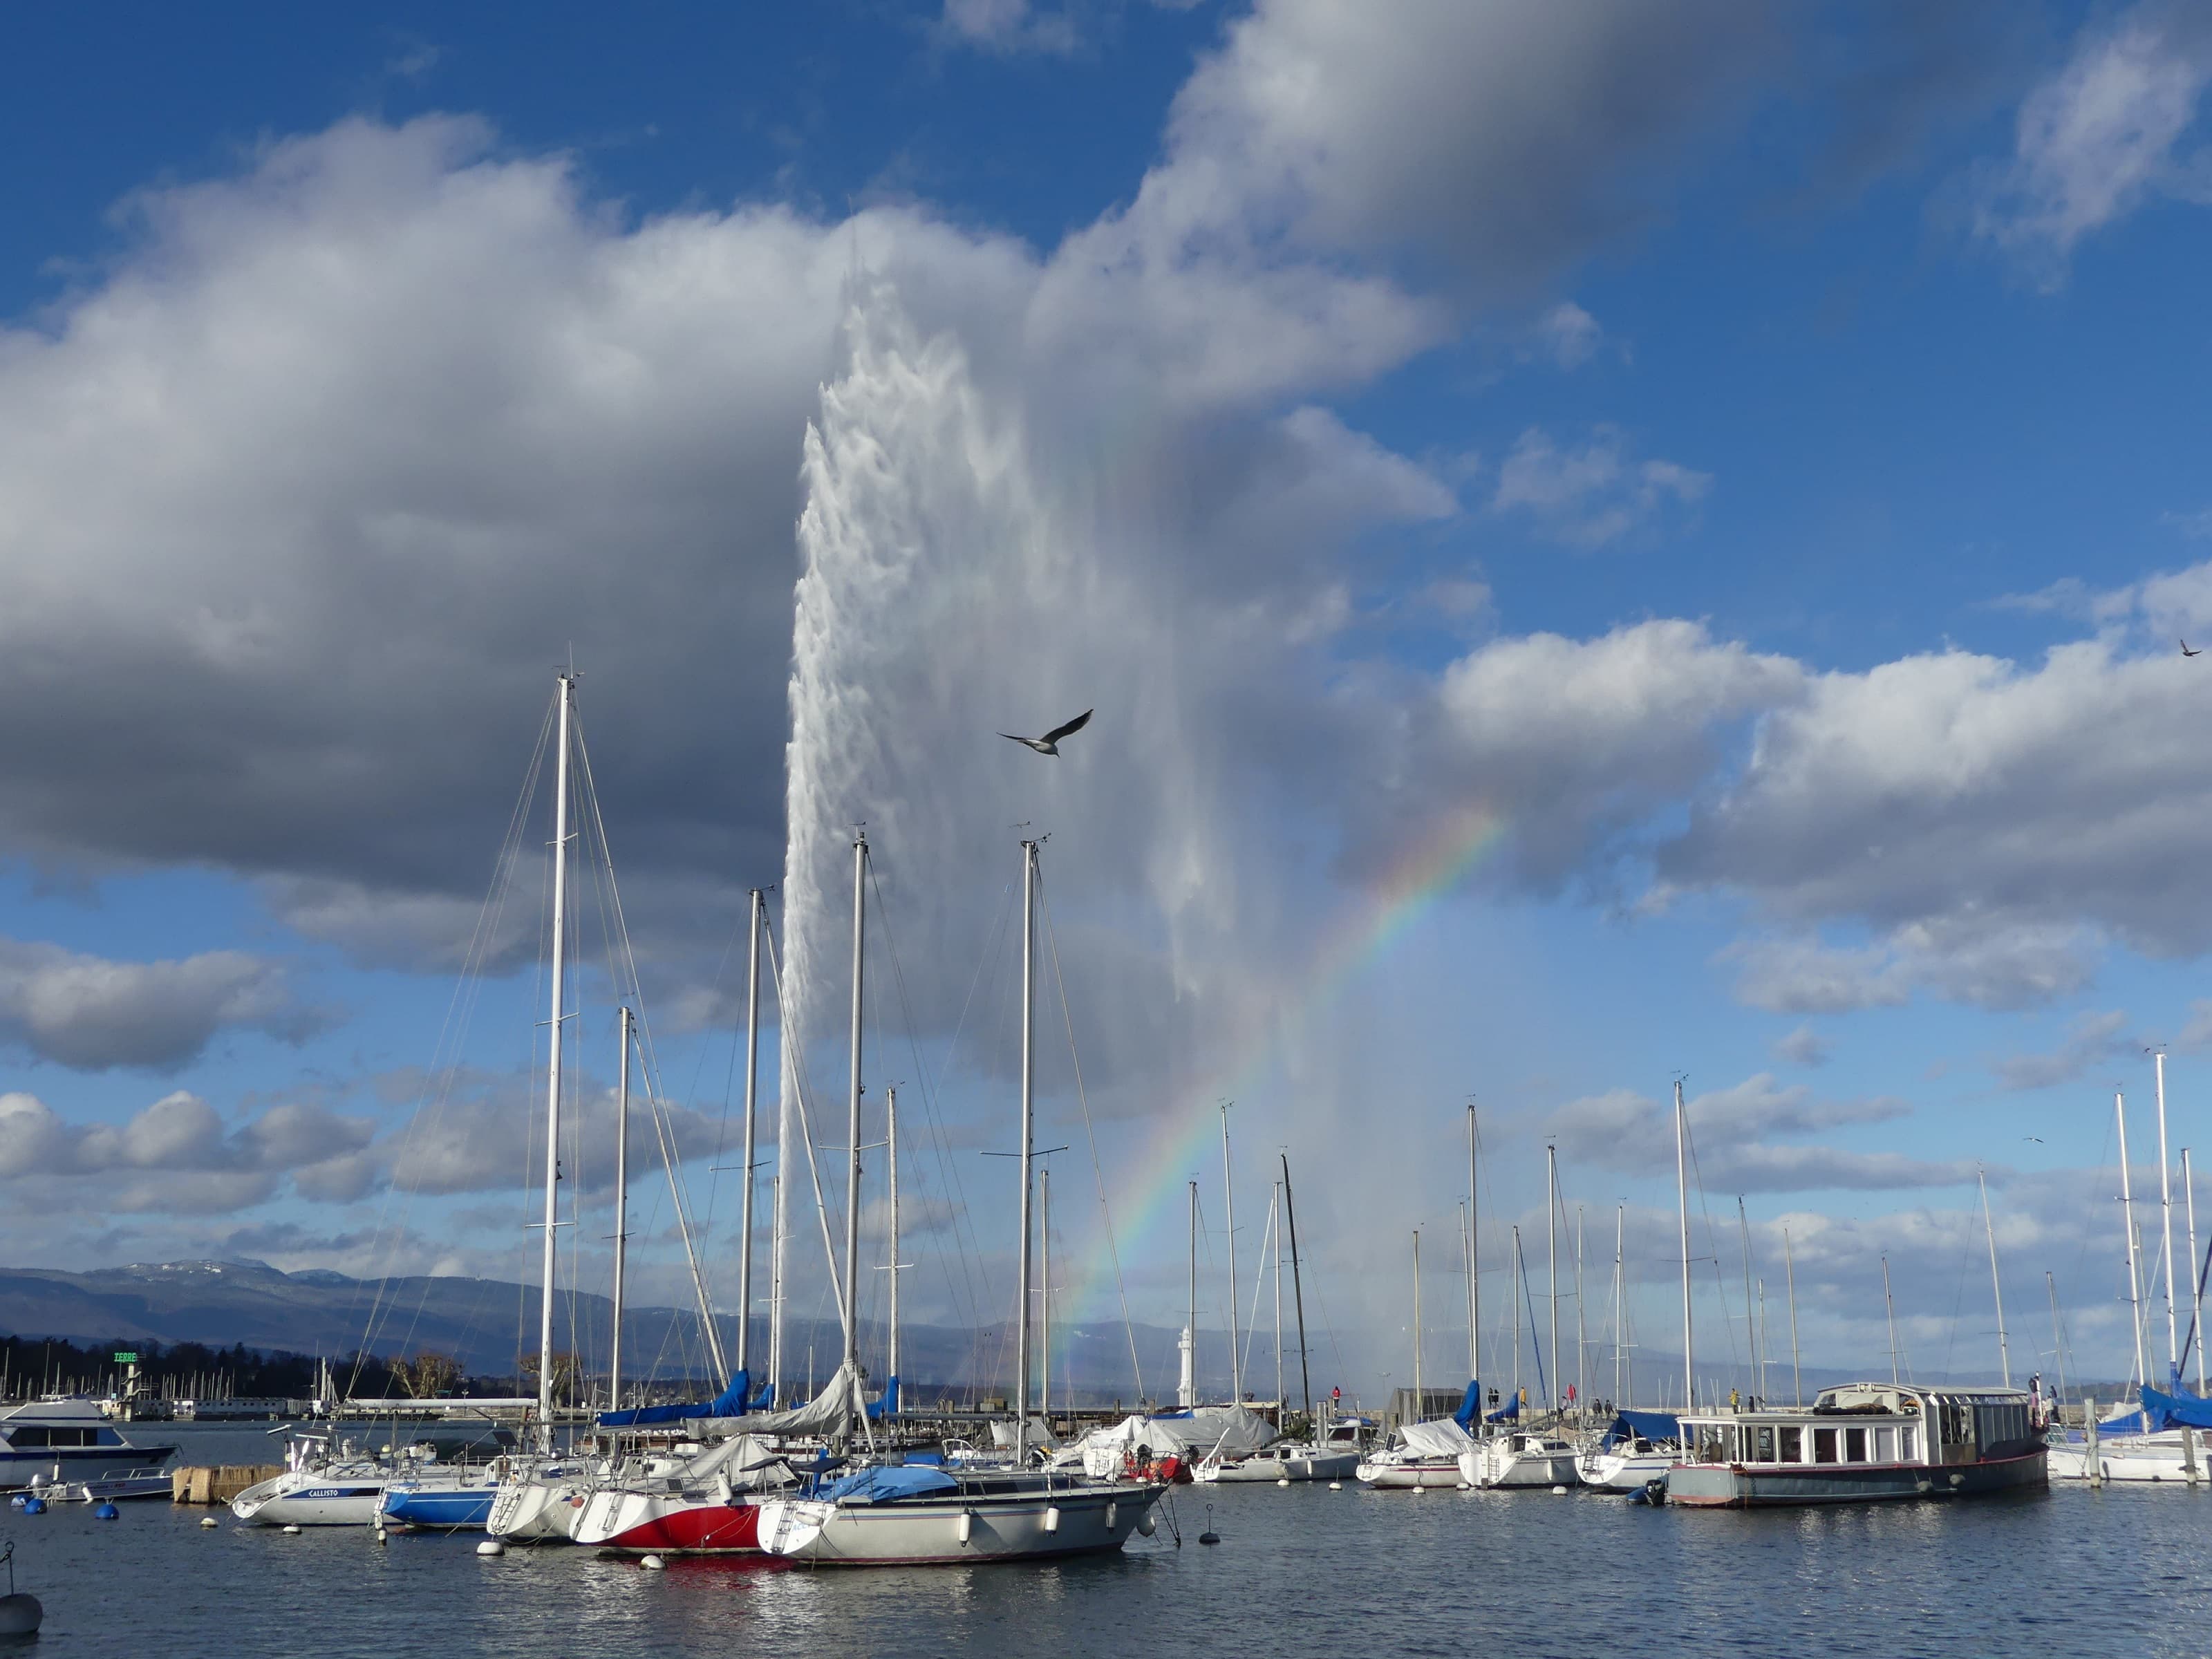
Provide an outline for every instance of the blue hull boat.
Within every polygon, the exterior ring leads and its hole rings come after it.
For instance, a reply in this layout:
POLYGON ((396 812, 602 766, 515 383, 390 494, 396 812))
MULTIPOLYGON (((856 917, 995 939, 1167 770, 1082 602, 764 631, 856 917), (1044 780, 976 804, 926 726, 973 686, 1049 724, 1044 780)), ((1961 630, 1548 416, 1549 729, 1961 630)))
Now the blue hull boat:
POLYGON ((394 1484, 386 1492, 378 1514, 385 1524, 444 1530, 483 1529, 499 1489, 495 1482, 487 1480, 463 1486, 394 1484))

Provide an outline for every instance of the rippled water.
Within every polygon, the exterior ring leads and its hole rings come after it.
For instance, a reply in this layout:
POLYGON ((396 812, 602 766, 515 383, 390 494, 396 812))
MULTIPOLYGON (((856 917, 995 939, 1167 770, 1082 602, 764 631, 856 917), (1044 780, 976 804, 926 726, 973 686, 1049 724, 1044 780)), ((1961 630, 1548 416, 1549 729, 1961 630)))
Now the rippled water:
MULTIPOLYGON (((364 1529, 325 1529, 289 1536, 159 1503, 126 1504, 120 1521, 97 1522, 82 1504, 0 1519, 0 1539, 16 1542, 19 1583, 48 1609, 39 1654, 206 1656, 500 1655, 769 1654, 778 1659, 939 1653, 1204 1656, 1254 1653, 1561 1655, 2183 1655, 2212 1648, 2212 1494, 2167 1488, 2092 1492, 2072 1487, 2015 1499, 1753 1514, 1644 1509, 1592 1494, 1399 1492, 1260 1486, 1176 1494, 1184 1541, 1135 1540, 1121 1557, 1043 1567, 815 1571, 749 1560, 676 1562, 663 1574, 565 1547, 477 1559, 471 1537, 398 1536, 380 1547, 364 1529), (1197 1545, 1210 1503, 1218 1547, 1197 1545)), ((247 1461, 270 1444, 250 1431, 185 1430, 186 1462, 247 1461)))

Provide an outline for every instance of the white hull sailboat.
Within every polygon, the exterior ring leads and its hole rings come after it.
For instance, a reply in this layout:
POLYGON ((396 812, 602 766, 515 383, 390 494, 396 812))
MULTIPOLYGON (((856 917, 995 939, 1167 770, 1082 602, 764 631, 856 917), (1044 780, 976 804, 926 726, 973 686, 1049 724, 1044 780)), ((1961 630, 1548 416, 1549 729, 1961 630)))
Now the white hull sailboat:
POLYGON ((1530 1432, 1516 1431, 1490 1436, 1461 1455, 1456 1462, 1457 1474, 1468 1485, 1480 1488, 1545 1488, 1582 1484, 1576 1449, 1570 1442, 1557 1437, 1530 1432))
POLYGON ((945 1477, 953 1487, 888 1502, 771 1498, 757 1505, 760 1547, 769 1553, 821 1565, 914 1565, 1047 1559, 1118 1550, 1133 1532, 1150 1535, 1154 1525, 1151 1511, 1165 1487, 1046 1474, 973 1474, 945 1477))

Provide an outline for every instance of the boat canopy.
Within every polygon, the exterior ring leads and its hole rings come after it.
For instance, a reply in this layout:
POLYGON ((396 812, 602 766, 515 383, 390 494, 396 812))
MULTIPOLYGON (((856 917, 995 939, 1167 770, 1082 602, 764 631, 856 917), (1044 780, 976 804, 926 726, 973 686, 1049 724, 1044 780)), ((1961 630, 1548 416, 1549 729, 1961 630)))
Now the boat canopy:
POLYGON ((1481 1389, 1479 1379, 1474 1379, 1468 1383, 1460 1407, 1454 1414, 1452 1420, 1463 1430, 1471 1429, 1481 1408, 1481 1389))
POLYGON ((1520 1414, 1520 1399, 1517 1392, 1513 1399, 1498 1410, 1489 1413, 1485 1420, 1491 1423, 1516 1422, 1520 1414))
POLYGON ((745 1434, 815 1435, 830 1433, 843 1428, 866 1408, 863 1379, 856 1370, 842 1364, 814 1400, 787 1411, 752 1413, 732 1416, 709 1413, 696 1424, 702 1436, 714 1437, 745 1434))
POLYGON ((1195 1407, 1170 1413, 1131 1415, 1118 1423, 1095 1429, 1066 1448, 1054 1460, 1056 1466, 1089 1466, 1094 1458, 1115 1462, 1140 1445, 1157 1455, 1237 1456, 1256 1450, 1279 1437, 1273 1427, 1263 1416, 1241 1406, 1195 1407))
POLYGON ((751 1402, 750 1370, 740 1368, 722 1394, 712 1401, 663 1405, 599 1413, 596 1420, 598 1426, 605 1428, 639 1427, 684 1421, 694 1419, 732 1417, 744 1414, 751 1402))
POLYGON ((1476 1442, 1455 1417, 1404 1424, 1399 1432, 1407 1449, 1419 1455, 1429 1457, 1455 1457, 1475 1446, 1476 1442))
POLYGON ((958 1491, 958 1483, 939 1466, 901 1464, 866 1468, 847 1474, 822 1488, 817 1495, 825 1501, 850 1504, 881 1504, 958 1491))
POLYGON ((2099 1425, 2100 1434, 2134 1435, 2179 1427, 2212 1428, 2212 1401, 2188 1394, 2169 1394, 2145 1386, 2140 1389, 2140 1406, 2099 1425))
POLYGON ((1624 1440, 1640 1437, 1650 1441, 1681 1441, 1684 1437, 1680 1419, 1670 1413, 1620 1409, 1606 1431, 1601 1443, 1610 1445, 1624 1440))

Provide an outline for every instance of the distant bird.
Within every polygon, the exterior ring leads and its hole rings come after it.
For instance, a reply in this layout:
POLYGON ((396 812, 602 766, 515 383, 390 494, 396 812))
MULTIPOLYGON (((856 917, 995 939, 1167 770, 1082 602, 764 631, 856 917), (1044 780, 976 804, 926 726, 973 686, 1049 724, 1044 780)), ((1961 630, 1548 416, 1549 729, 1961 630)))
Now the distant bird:
POLYGON ((1048 732, 1041 738, 1035 738, 1001 732, 998 734, 1024 745, 1040 754, 1056 757, 1059 754, 1058 741, 1080 730, 1087 724, 1095 710, 1086 710, 1083 714, 1048 732))
POLYGON ((2022 1140, 2037 1144, 2044 1144, 2041 1137, 2024 1136, 2022 1140))
POLYGON ((2186 658, 2203 653, 2201 650, 2192 649, 2186 645, 2185 640, 2181 640, 2179 643, 2182 654, 2186 658))

